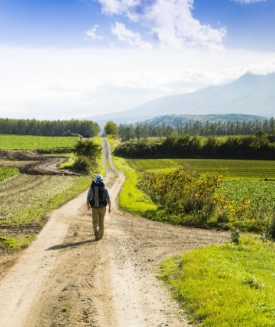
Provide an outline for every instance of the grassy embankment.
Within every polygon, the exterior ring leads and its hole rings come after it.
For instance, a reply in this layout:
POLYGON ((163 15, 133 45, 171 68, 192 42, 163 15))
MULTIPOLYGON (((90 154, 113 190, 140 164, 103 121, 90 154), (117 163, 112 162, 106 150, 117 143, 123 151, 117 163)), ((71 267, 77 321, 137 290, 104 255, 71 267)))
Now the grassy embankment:
POLYGON ((263 327, 274 326, 275 312, 275 295, 273 291, 275 286, 274 276, 275 272, 274 264, 275 256, 275 249, 274 242, 262 242, 254 235, 242 235, 241 239, 239 244, 230 243, 222 245, 215 245, 185 253, 181 256, 168 259, 161 263, 161 273, 159 277, 167 282, 175 299, 179 302, 189 315, 190 322, 197 322, 196 326, 213 327, 263 327))
MULTIPOLYGON (((275 271, 274 267, 275 251, 274 243, 263 237, 264 242, 255 234, 240 234, 236 231, 232 236, 232 242, 224 245, 216 245, 192 251, 179 257, 170 258, 161 263, 161 273, 159 277, 168 284, 174 297, 187 312, 191 323, 196 322, 197 326, 218 327, 233 327, 240 326, 245 327, 274 326, 275 312, 275 296, 273 290, 275 286, 275 271)), ((224 161, 224 166, 230 173, 231 180, 222 184, 227 191, 230 201, 240 202, 249 198, 255 203, 264 197, 266 203, 274 206, 274 181, 274 162, 224 161), (267 165, 270 170, 266 169, 267 165)), ((190 166, 190 160, 129 160, 130 168, 125 159, 115 157, 114 161, 117 167, 126 173, 127 179, 121 192, 119 202, 122 208, 131 212, 145 215, 150 210, 156 213, 150 218, 157 219, 162 217, 158 215, 158 207, 149 201, 147 196, 139 191, 135 186, 137 179, 137 175, 134 169, 144 169, 167 172, 174 168, 178 168, 187 162, 190 166)), ((196 170, 203 175, 208 171, 218 172, 221 168, 220 161, 209 161, 210 165, 206 168, 207 162, 203 161, 192 160, 191 168, 196 170)))
MULTIPOLYGON (((80 193, 88 189, 91 182, 91 176, 73 177, 75 176, 51 176, 50 178, 43 176, 39 176, 34 179, 33 177, 26 175, 19 174, 17 169, 13 169, 1 168, 0 173, 1 182, 0 185, 1 201, 0 228, 6 231, 1 233, 0 238, 0 248, 7 249, 19 249, 27 246, 35 237, 33 234, 29 235, 20 232, 20 227, 36 223, 43 224, 47 213, 63 204, 73 198, 80 193), (9 189, 17 190, 17 194, 9 195, 9 189), (15 228, 18 232, 7 232, 15 228)), ((61 137, 49 137, 9 136, 5 135, 0 137, 0 149, 14 149, 35 150, 43 148, 49 151, 57 149, 72 147, 79 138, 61 137)), ((102 162, 100 159, 99 162, 100 172, 103 173, 102 162)), ((97 143, 101 143, 100 138, 95 138, 97 143)), ((93 175, 98 172, 92 172, 93 175)))

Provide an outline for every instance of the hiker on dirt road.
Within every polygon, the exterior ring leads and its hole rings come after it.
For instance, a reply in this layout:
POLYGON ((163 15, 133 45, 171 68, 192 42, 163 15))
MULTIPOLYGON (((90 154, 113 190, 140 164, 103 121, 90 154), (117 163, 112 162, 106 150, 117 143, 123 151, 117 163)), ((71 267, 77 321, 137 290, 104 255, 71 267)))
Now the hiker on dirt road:
POLYGON ((104 219, 106 211, 106 207, 108 203, 109 214, 111 211, 111 201, 108 189, 104 184, 102 175, 97 175, 95 179, 92 183, 88 191, 87 198, 87 206, 88 210, 92 209, 92 216, 95 239, 97 241, 103 238, 104 232, 104 219))

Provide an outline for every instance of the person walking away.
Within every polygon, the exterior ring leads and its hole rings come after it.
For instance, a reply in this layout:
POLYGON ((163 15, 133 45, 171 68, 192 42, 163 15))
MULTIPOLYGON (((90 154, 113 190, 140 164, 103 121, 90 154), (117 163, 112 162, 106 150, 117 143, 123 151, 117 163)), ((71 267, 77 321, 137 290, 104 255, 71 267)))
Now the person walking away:
POLYGON ((92 217, 95 240, 97 241, 103 238, 104 234, 104 219, 106 211, 107 203, 108 207, 109 214, 111 211, 111 202, 110 195, 108 189, 104 184, 102 175, 97 175, 95 179, 92 183, 88 191, 87 198, 87 206, 88 210, 92 209, 92 217))

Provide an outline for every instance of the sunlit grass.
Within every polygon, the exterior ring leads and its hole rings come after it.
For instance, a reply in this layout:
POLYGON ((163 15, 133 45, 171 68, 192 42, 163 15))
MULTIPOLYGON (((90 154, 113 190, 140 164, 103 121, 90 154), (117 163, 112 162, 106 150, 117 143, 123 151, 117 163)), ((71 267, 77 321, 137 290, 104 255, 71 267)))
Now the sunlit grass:
POLYGON ((75 158, 74 154, 70 154, 70 156, 68 156, 68 160, 60 164, 59 168, 63 169, 70 168, 72 167, 75 162, 75 158))
POLYGON ((275 312, 275 296, 274 292, 275 282, 275 269, 274 265, 275 257, 275 246, 273 242, 264 243, 257 240, 255 236, 243 236, 239 245, 231 244, 215 245, 202 249, 195 250, 178 257, 165 260, 161 265, 162 272, 160 277, 170 285, 173 295, 190 315, 190 321, 198 323, 198 326, 209 327, 232 327, 241 326, 245 327, 274 326, 275 312))
POLYGON ((5 235, 0 235, 0 249, 2 249, 7 250, 5 249, 14 250, 19 250, 28 247, 28 246, 36 237, 33 235, 24 235, 20 234, 18 235, 7 236, 5 235))
POLYGON ((74 137, 52 136, 40 136, 18 135, 0 135, 0 149, 15 150, 32 150, 45 149, 68 148, 72 148, 76 143, 79 139, 79 137, 74 137))
POLYGON ((118 169, 123 171, 126 177, 126 179, 120 193, 119 198, 119 203, 120 209, 128 211, 137 214, 143 214, 149 211, 156 210, 157 206, 151 202, 144 192, 143 192, 136 187, 137 181, 137 174, 126 162, 124 158, 114 157, 114 164, 118 169))
POLYGON ((0 168, 0 182, 1 182, 18 174, 19 173, 19 169, 17 168, 0 168))

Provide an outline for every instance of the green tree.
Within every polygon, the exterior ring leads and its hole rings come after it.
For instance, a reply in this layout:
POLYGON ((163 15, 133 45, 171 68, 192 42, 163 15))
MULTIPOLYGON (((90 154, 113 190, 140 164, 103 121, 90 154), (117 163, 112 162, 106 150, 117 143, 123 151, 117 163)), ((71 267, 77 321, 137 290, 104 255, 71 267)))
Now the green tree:
POLYGON ((105 134, 108 135, 118 135, 118 126, 112 121, 108 121, 104 127, 105 134))

